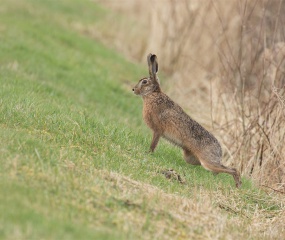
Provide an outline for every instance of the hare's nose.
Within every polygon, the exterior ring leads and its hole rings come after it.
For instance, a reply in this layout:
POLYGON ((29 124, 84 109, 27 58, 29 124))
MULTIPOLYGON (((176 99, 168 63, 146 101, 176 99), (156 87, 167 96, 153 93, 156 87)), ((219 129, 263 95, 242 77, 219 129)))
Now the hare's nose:
POLYGON ((131 90, 134 91, 134 88, 131 90))

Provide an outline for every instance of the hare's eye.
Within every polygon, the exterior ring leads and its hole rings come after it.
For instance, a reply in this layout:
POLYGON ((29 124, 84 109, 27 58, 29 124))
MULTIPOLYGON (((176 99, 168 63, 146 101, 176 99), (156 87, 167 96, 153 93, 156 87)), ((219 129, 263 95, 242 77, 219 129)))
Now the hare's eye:
POLYGON ((144 80, 143 79, 142 84, 146 84, 147 82, 147 80, 144 80))

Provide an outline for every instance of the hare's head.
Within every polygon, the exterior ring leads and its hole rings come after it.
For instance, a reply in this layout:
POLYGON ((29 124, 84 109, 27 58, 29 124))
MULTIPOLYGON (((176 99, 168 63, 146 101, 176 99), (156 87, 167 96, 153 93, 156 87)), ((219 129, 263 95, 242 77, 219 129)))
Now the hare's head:
POLYGON ((147 57, 147 59, 149 70, 149 77, 142 78, 134 88, 132 89, 135 94, 138 95, 145 96, 153 92, 160 92, 160 86, 159 81, 157 76, 158 68, 157 58, 156 55, 150 53, 147 57))

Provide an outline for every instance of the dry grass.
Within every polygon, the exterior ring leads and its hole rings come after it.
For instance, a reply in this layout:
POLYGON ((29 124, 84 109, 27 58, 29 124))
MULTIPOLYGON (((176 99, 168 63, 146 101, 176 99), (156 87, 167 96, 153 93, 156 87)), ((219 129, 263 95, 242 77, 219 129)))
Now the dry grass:
POLYGON ((285 235, 283 224, 285 220, 284 209, 284 199, 280 196, 260 195, 259 193, 230 191, 220 190, 214 192, 206 191, 201 191, 197 188, 190 199, 178 195, 166 193, 158 188, 151 185, 136 181, 115 173, 103 171, 99 171, 94 174, 104 181, 104 199, 111 197, 128 208, 127 213, 116 216, 114 221, 118 220, 117 224, 126 231, 131 228, 142 233, 142 239, 173 239, 254 239, 282 239, 285 235), (147 224, 148 231, 143 231, 147 224))
POLYGON ((131 58, 144 62, 147 53, 154 52, 159 56, 160 65, 163 72, 169 75, 168 88, 168 94, 189 111, 194 118, 213 130, 224 146, 225 161, 239 168, 244 175, 249 176, 259 184, 269 186, 285 192, 285 157, 284 136, 285 122, 284 118, 285 50, 285 13, 285 4, 280 0, 237 0, 229 2, 224 0, 182 1, 167 0, 163 1, 124 1, 118 4, 114 1, 104 1, 105 5, 125 15, 130 19, 131 24, 123 21, 115 21, 114 16, 109 17, 114 24, 100 36, 100 40, 111 46, 115 41, 115 47, 131 58))

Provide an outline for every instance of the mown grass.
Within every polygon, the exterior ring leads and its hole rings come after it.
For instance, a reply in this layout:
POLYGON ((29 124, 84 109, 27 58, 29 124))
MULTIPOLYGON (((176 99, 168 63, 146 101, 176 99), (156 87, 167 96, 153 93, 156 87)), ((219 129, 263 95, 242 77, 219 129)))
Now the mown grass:
MULTIPOLYGON (((199 238, 219 235, 223 237, 227 236, 232 232, 238 236, 244 227, 243 212, 247 212, 246 218, 251 218, 259 208, 274 217, 283 209, 281 203, 252 186, 245 178, 242 190, 235 190, 233 179, 226 175, 215 176, 201 168, 188 165, 183 161, 179 150, 162 141, 154 154, 147 154, 151 137, 141 118, 141 100, 131 94, 131 86, 147 72, 145 68, 126 61, 123 57, 88 36, 76 31, 72 26, 76 23, 100 25, 108 11, 90 1, 64 0, 60 1, 12 0, 3 0, 0 9, 0 136, 1 140, 0 183, 0 239, 132 239, 143 238, 148 239, 177 237, 186 239, 190 236, 199 238), (239 219, 239 224, 235 225, 232 219, 224 225, 225 233, 212 232, 205 234, 214 224, 214 229, 219 229, 219 223, 203 222, 209 211, 209 219, 215 219, 213 212, 222 218, 239 219), (167 179, 161 174, 161 170, 172 168, 185 180, 185 184, 167 179), (191 226, 186 224, 194 217, 203 217, 191 226), (228 205, 220 196, 228 197, 234 204, 228 205), (195 212, 188 204, 196 206, 196 212, 192 217, 190 212, 195 212), (179 207, 178 203, 183 203, 183 211, 178 212, 179 207), (190 213, 185 217, 182 212, 190 213)), ((252 237, 260 236, 258 232, 253 232, 252 237)))

